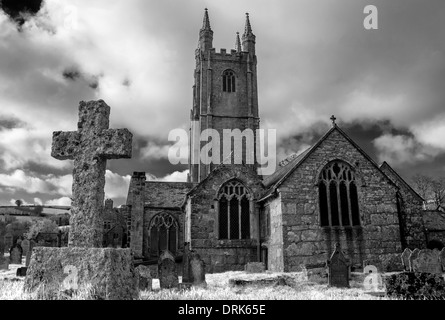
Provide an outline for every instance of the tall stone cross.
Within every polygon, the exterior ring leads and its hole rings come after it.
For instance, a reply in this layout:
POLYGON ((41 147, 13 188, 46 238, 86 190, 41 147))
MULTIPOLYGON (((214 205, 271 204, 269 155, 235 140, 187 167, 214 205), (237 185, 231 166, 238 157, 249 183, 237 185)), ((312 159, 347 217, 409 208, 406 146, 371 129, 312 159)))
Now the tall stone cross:
POLYGON ((132 150, 132 133, 127 129, 109 129, 109 122, 110 108, 103 100, 85 102, 81 101, 79 105, 79 115, 78 130, 66 132, 59 131, 53 132, 52 157, 61 160, 74 160, 71 215, 70 219, 69 246, 84 247, 102 247, 105 174, 107 159, 131 158, 132 150))

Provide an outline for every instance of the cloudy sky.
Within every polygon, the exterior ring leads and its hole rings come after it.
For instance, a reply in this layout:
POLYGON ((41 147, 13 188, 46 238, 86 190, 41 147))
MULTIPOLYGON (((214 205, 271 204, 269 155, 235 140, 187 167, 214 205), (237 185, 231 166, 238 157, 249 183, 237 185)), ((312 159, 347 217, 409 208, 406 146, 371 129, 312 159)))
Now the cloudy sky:
POLYGON ((20 1, 3 0, 0 16, 0 205, 9 205, 19 198, 30 204, 67 205, 71 192, 72 161, 60 161, 50 157, 52 131, 76 130, 78 101, 102 99, 111 107, 110 127, 115 128, 127 127, 134 135, 133 159, 108 161, 106 177, 106 196, 114 199, 117 205, 124 203, 130 176, 133 171, 145 171, 160 179, 181 181, 186 177, 185 165, 171 165, 167 160, 169 130, 187 127, 192 100, 194 55, 204 10, 208 8, 216 48, 234 49, 236 31, 243 32, 245 12, 250 13, 252 27, 257 40, 259 102, 262 129, 277 129, 278 146, 277 158, 300 151, 313 143, 330 128, 330 115, 335 114, 338 124, 378 163, 386 160, 407 180, 415 173, 445 176, 445 2, 441 0, 366 0, 303 0, 207 0, 55 0, 35 1, 31 13, 21 13, 20 1), (363 11, 368 4, 378 8, 378 30, 366 30, 362 23, 367 15, 363 11))

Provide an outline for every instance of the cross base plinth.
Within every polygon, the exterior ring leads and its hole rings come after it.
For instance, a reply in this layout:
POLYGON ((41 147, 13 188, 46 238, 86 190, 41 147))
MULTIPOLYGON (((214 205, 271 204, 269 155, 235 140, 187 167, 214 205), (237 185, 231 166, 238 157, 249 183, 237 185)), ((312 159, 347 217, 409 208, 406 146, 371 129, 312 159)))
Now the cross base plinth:
POLYGON ((138 297, 137 281, 131 249, 66 247, 62 248, 34 247, 30 263, 27 272, 24 287, 25 292, 37 294, 37 299, 63 299, 65 295, 86 294, 86 299, 109 300, 132 300, 138 297))

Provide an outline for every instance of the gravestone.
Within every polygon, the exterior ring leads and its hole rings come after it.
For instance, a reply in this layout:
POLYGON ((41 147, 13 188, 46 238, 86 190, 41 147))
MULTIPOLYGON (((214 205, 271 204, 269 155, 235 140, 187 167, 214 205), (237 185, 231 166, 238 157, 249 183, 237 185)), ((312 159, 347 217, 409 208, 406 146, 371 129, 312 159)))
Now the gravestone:
POLYGON ((409 248, 405 248, 401 256, 402 263, 405 271, 410 271, 410 267, 409 258, 412 252, 409 248))
POLYGON ((22 241, 21 244, 23 251, 23 255, 27 256, 28 252, 30 249, 30 241, 27 239, 26 239, 22 241))
POLYGON ((138 284, 139 290, 152 290, 152 278, 151 273, 149 267, 142 265, 140 265, 134 269, 137 275, 138 280, 138 284))
POLYGON ((265 264, 262 262, 250 262, 245 265, 245 271, 248 273, 261 273, 265 272, 265 264))
POLYGON ((185 243, 184 244, 183 266, 183 270, 182 283, 189 283, 190 281, 190 262, 192 255, 190 250, 189 247, 190 244, 187 242, 185 243))
POLYGON ((19 277, 25 277, 27 272, 27 267, 21 267, 17 268, 16 272, 16 276, 19 277))
POLYGON ((21 244, 16 244, 10 251, 10 264, 21 264, 22 262, 23 249, 22 248, 20 245, 21 244))
POLYGON ((442 269, 443 272, 445 272, 445 247, 441 250, 440 255, 440 257, 442 269))
POLYGON ((207 285, 205 278, 205 265, 204 261, 200 258, 199 254, 195 253, 197 254, 193 254, 192 258, 190 261, 190 282, 195 286, 199 286, 206 287, 207 285))
POLYGON ((165 250, 161 255, 158 261, 158 276, 160 283, 160 289, 169 288, 174 288, 178 287, 178 278, 174 256, 169 252, 171 251, 165 250))
POLYGON ((336 243, 334 251, 327 263, 328 267, 328 282, 329 286, 338 287, 349 287, 349 263, 341 250, 340 244, 336 243))
POLYGON ((413 260, 413 266, 415 271, 418 272, 437 274, 442 274, 442 268, 440 260, 440 251, 436 249, 430 250, 432 249, 423 249, 419 251, 417 258, 413 260))
POLYGON ((4 253, 2 252, 0 252, 0 270, 9 270, 9 259, 5 258, 4 253))
POLYGON ((415 248, 411 253, 411 255, 409 257, 409 268, 410 272, 416 272, 415 268, 414 270, 413 260, 415 260, 416 259, 418 255, 420 250, 417 248, 415 248))
POLYGON ((13 245, 13 235, 10 233, 8 233, 4 236, 5 250, 9 252, 13 245))
POLYGON ((30 263, 31 259, 32 253, 33 248, 36 246, 36 242, 34 240, 30 240, 32 241, 29 241, 29 249, 26 255, 25 266, 28 267, 30 263))
POLYGON ((5 250, 5 246, 4 237, 0 237, 0 253, 3 254, 4 254, 5 250))
POLYGON ((70 219, 69 245, 79 247, 102 247, 103 235, 103 220, 104 194, 106 163, 108 159, 131 158, 132 148, 132 134, 126 129, 109 129, 109 120, 110 108, 103 100, 97 101, 81 102, 79 106, 79 119, 77 131, 65 132, 58 131, 53 133, 53 142, 51 155, 55 158, 61 160, 69 159, 74 160, 72 200, 70 219))
POLYGON ((132 148, 132 134, 126 129, 109 129, 109 121, 110 107, 102 100, 85 102, 81 101, 79 105, 79 119, 77 131, 65 132, 58 131, 53 133, 53 142, 51 155, 55 158, 61 160, 69 159, 74 160, 71 212, 68 247, 58 248, 37 247, 33 249, 32 258, 28 268, 24 286, 24 291, 34 291, 43 287, 47 296, 50 289, 52 294, 57 295, 61 288, 78 289, 77 285, 92 284, 95 295, 98 299, 133 299, 137 297, 137 281, 133 263, 134 259, 130 249, 101 248, 103 237, 103 212, 106 163, 108 159, 131 158, 132 148))
POLYGON ((378 270, 376 266, 372 265, 368 265, 363 269, 363 273, 365 274, 372 273, 378 273, 378 270))

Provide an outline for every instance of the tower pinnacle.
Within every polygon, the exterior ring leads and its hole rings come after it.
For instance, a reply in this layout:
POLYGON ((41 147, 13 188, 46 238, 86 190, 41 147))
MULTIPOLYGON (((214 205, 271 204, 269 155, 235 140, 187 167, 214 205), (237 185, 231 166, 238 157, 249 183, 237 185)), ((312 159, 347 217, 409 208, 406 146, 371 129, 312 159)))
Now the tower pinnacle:
POLYGON ((210 50, 213 46, 213 31, 211 30, 209 17, 207 8, 205 8, 205 12, 204 15, 202 28, 200 29, 199 36, 199 40, 198 49, 199 49, 203 52, 207 50, 210 50))
POLYGON ((203 21, 203 25, 201 29, 202 30, 209 30, 211 31, 210 23, 209 19, 208 10, 206 7, 205 10, 203 21))
POLYGON ((246 13, 246 17, 245 30, 244 35, 248 35, 252 34, 253 35, 251 26, 249 17, 249 13, 246 13))
POLYGON ((240 38, 239 36, 239 32, 236 32, 236 39, 235 48, 236 52, 240 52, 242 51, 240 38))
POLYGON ((252 57, 255 56, 255 46, 256 38, 252 31, 251 23, 250 22, 249 13, 246 13, 246 18, 245 29, 244 33, 242 37, 242 43, 243 51, 249 52, 249 53, 252 57))

